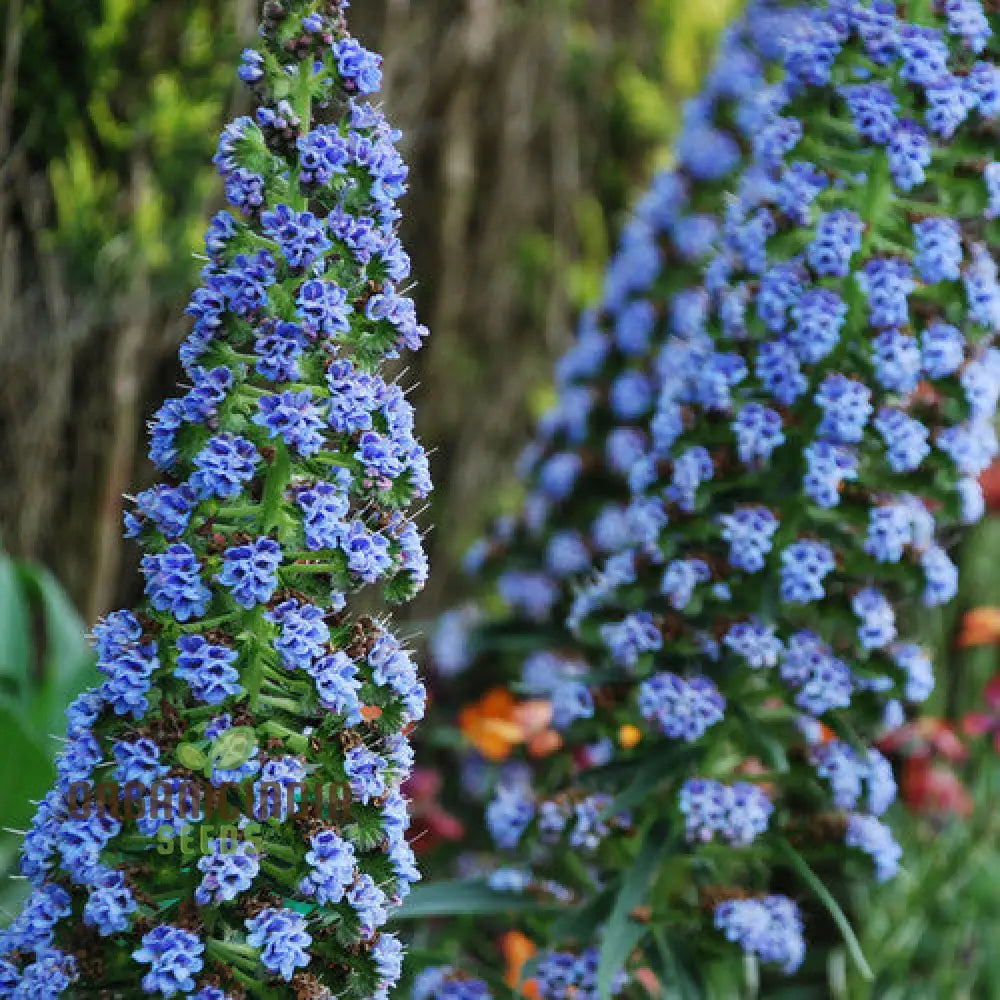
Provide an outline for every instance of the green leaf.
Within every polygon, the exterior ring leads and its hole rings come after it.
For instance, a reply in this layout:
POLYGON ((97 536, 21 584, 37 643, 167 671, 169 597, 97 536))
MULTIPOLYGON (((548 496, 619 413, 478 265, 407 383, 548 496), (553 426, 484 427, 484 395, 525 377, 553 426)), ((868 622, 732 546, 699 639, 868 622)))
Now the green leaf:
POLYGON ((34 810, 31 800, 40 798, 54 778, 55 770, 46 747, 29 725, 22 709, 13 700, 1 699, 0 704, 0 760, 7 761, 0 787, 0 814, 7 825, 18 826, 28 822, 34 810))
POLYGON ((773 771, 779 773, 787 773, 789 769, 789 763, 782 741, 772 734, 767 732, 753 715, 742 705, 735 701, 731 701, 729 707, 747 730, 750 736, 760 750, 766 764, 773 771))
POLYGON ((813 891, 825 907, 840 931, 849 952, 862 977, 867 981, 873 981, 874 975, 865 957, 859 941, 848 919, 835 899, 818 876, 814 873, 800 853, 786 840, 778 838, 777 843, 780 853, 787 859, 794 870, 813 891))
POLYGON ((30 675, 33 657, 29 611, 15 564, 7 555, 0 555, 0 677, 10 678, 10 694, 27 694, 31 680, 30 675))
POLYGON ((671 743, 665 743, 654 747, 644 758, 640 758, 638 762, 631 762, 635 774, 626 788, 618 794, 606 808, 602 814, 606 817, 611 817, 630 809, 647 799, 652 792, 664 781, 672 777, 676 778, 681 768, 697 756, 697 751, 687 746, 677 746, 671 743))
POLYGON ((646 901, 656 875, 661 857, 672 849, 673 845, 669 823, 665 820, 655 824, 646 831, 641 847, 631 867, 625 875, 621 887, 602 937, 596 978, 599 996, 604 1000, 610 999, 613 979, 624 966, 630 953, 649 931, 649 926, 633 920, 631 915, 635 909, 646 901))
POLYGON ((23 589, 40 608, 45 642, 40 686, 32 701, 31 716, 34 724, 45 733, 60 733, 64 728, 63 714, 68 703, 84 689, 97 681, 93 655, 87 641, 83 622, 58 581, 44 568, 30 564, 17 564, 17 572, 23 589))
POLYGON ((210 748, 208 756, 214 767, 223 770, 229 770, 241 767, 249 758, 257 744, 256 731, 251 727, 241 726, 231 728, 220 734, 215 740, 210 748))
POLYGON ((203 751, 191 743, 179 743, 176 749, 176 758, 181 765, 189 770, 196 771, 202 770, 208 762, 208 759, 203 751))
POLYGON ((538 913, 563 909, 559 904, 541 902, 524 894, 496 891, 480 880, 451 880, 415 887, 399 909, 392 915, 395 920, 410 920, 444 916, 520 913, 538 913))
POLYGON ((704 992, 689 969, 687 960, 689 956, 677 945, 672 944, 665 927, 661 926, 653 928, 653 935, 657 948, 665 1000, 703 1000, 704 992))

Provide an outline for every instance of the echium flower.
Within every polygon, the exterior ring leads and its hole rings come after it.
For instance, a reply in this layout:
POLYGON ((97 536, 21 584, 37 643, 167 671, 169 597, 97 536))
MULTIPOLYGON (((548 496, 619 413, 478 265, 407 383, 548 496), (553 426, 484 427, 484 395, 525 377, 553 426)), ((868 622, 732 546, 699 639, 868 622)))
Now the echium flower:
POLYGON ((231 207, 211 220, 201 286, 191 298, 192 332, 180 350, 188 387, 161 406, 151 423, 151 458, 164 477, 126 515, 127 533, 141 544, 146 599, 138 608, 111 613, 92 630, 103 683, 73 702, 56 787, 43 799, 25 841, 20 868, 34 888, 24 911, 0 937, 0 997, 79 997, 142 991, 150 996, 226 1000, 238 997, 385 997, 400 975, 402 944, 382 927, 418 875, 406 834, 408 815, 401 787, 413 760, 406 735, 423 713, 425 691, 409 653, 380 620, 350 612, 351 593, 375 584, 392 604, 407 600, 423 585, 427 565, 409 508, 431 488, 404 388, 380 375, 381 361, 418 348, 427 333, 400 287, 410 265, 397 236, 397 200, 406 190, 406 168, 394 144, 399 137, 370 98, 379 87, 381 61, 346 32, 344 0, 289 0, 266 4, 261 46, 245 52, 238 75, 252 88, 258 109, 223 129, 216 160, 231 207))
MULTIPOLYGON (((713 925, 760 960, 790 974, 807 960, 813 919, 824 904, 807 869, 831 871, 838 882, 888 878, 900 863, 889 826, 879 820, 896 791, 885 762, 867 747, 904 704, 928 697, 933 673, 917 634, 922 607, 948 602, 957 590, 957 571, 945 548, 983 509, 976 477, 999 451, 993 425, 1000 380, 992 334, 1000 323, 996 171, 991 168, 1000 104, 996 16, 978 2, 921 6, 913 24, 889 4, 841 0, 790 6, 759 2, 725 38, 718 68, 689 112, 677 170, 657 178, 609 269, 603 300, 556 371, 560 397, 530 458, 525 512, 477 550, 473 567, 498 579, 513 611, 505 622, 491 622, 589 666, 593 710, 560 730, 561 756, 499 785, 498 845, 531 860, 535 882, 554 877, 569 894, 621 884, 644 840, 672 835, 651 905, 664 934, 683 936, 696 955, 713 925), (564 805, 601 795, 609 801, 607 833, 581 866, 567 862, 570 826, 553 836, 564 805), (538 473, 552 455, 572 450, 585 458, 575 483, 552 495, 538 473), (574 532, 591 559, 585 569, 547 563, 553 532, 574 532), (637 354, 633 326, 636 301, 651 305, 655 323, 637 354), (736 124, 750 153, 742 159, 720 133, 736 124), (626 375, 641 391, 623 408, 614 389, 626 375), (678 247, 677 236, 697 232, 697 245, 678 247), (600 466, 614 435, 616 461, 600 466), (619 331, 628 316, 627 351, 619 331)), ((593 942, 614 912, 614 892, 606 910, 594 905, 593 942)), ((653 947, 640 962, 659 969, 653 947)))

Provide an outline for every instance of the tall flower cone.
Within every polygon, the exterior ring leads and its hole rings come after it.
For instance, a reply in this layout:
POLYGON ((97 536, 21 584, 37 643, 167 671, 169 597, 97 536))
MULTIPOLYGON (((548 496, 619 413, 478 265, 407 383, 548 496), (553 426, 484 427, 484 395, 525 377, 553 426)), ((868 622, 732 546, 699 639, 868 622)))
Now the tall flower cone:
POLYGON ((202 284, 188 306, 195 327, 180 351, 189 387, 162 406, 151 423, 151 456, 164 481, 138 496, 125 531, 142 546, 146 600, 137 609, 112 612, 93 629, 99 669, 107 679, 73 703, 56 785, 40 804, 22 851, 21 869, 33 887, 24 909, 0 936, 0 997, 184 997, 200 999, 383 997, 400 973, 402 944, 380 929, 418 875, 406 837, 407 806, 399 787, 412 762, 406 734, 423 713, 424 691, 413 662, 383 620, 350 612, 350 594, 378 584, 388 602, 406 601, 423 583, 428 569, 409 507, 431 490, 425 454, 413 436, 413 411, 402 388, 378 374, 383 361, 419 347, 427 332, 399 287, 410 267, 395 232, 408 172, 394 145, 399 136, 369 101, 380 85, 381 59, 347 34, 344 0, 286 0, 265 3, 261 47, 244 51, 239 71, 260 106, 224 129, 215 159, 231 206, 210 222, 202 284))
POLYGON ((998 450, 993 425, 1000 382, 1000 354, 991 344, 1000 322, 1000 287, 989 247, 996 244, 1000 170, 992 161, 1000 103, 995 17, 974 0, 896 7, 852 2, 756 6, 726 44, 707 96, 691 106, 677 174, 661 178, 654 190, 691 197, 635 224, 611 270, 598 325, 564 364, 592 381, 564 394, 554 425, 569 447, 544 453, 520 529, 492 551, 508 567, 499 584, 525 619, 539 618, 519 688, 550 695, 568 753, 536 769, 533 782, 512 768, 487 810, 489 832, 534 887, 556 882, 578 900, 599 899, 560 941, 559 919, 535 937, 550 947, 531 975, 542 996, 613 992, 625 965, 676 983, 679 968, 697 978, 725 938, 764 964, 794 974, 814 941, 832 927, 867 972, 841 905, 844 884, 893 877, 901 856, 883 816, 896 794, 891 769, 871 741, 934 685, 931 662, 915 639, 925 611, 952 599, 958 574, 945 549, 983 510, 976 478, 998 450), (674 242, 697 210, 717 213, 699 268, 678 267, 674 242), (693 164, 725 164, 727 147, 741 170, 724 205, 693 164), (537 550, 577 556, 570 584, 517 549, 521 537, 537 550), (634 317, 646 314, 645 330, 667 332, 628 361, 634 317), (728 147, 712 118, 727 87, 741 99, 721 112, 738 134, 728 147), (588 407, 603 379, 613 419, 588 407), (781 58, 765 85, 758 69, 760 54, 781 58), (626 498, 607 486, 609 469, 629 484, 626 498))

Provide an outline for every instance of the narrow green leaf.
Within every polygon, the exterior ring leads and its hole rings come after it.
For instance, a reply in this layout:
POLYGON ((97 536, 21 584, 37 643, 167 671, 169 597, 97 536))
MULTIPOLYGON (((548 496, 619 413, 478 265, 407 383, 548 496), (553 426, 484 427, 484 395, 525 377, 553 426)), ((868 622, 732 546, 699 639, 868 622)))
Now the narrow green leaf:
POLYGON ((645 759, 641 759, 629 785, 614 798, 604 811, 604 817, 610 817, 630 809, 646 799, 665 779, 675 775, 686 762, 696 756, 696 751, 689 747, 666 744, 651 751, 645 759))
POLYGON ((777 842, 780 851, 797 873, 812 890, 823 904, 840 931, 849 952, 862 977, 869 982, 873 981, 874 975, 864 955, 859 941, 848 919, 835 899, 799 852, 786 840, 779 838, 777 842))
POLYGON ((653 935, 659 960, 662 985, 664 989, 664 995, 667 1000, 704 1000, 704 992, 688 968, 683 956, 677 954, 678 949, 671 943, 666 928, 662 926, 653 928, 653 935))
POLYGON ((559 904, 541 902, 525 894, 495 891, 481 880, 451 880, 415 887, 399 909, 394 912, 393 920, 411 920, 445 916, 543 912, 563 909, 559 904))
POLYGON ((653 884, 661 857, 670 851, 673 845, 669 824, 665 820, 655 824, 646 831, 639 851, 631 867, 626 873, 609 919, 602 936, 596 979, 599 997, 610 1000, 614 976, 624 967, 630 953, 649 931, 649 926, 633 920, 632 914, 636 908, 645 902, 653 884))

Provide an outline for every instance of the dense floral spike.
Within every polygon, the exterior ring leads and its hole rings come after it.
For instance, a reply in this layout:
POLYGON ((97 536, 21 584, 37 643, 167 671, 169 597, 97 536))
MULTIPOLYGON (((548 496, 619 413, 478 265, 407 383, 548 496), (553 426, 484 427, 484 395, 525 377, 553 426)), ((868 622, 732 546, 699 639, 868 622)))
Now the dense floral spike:
MULTIPOLYGON (((571 893, 611 884, 651 829, 681 831, 657 880, 653 922, 703 949, 705 899, 715 900, 716 927, 759 958, 792 973, 807 956, 797 903, 820 908, 801 875, 804 865, 856 878, 889 878, 900 862, 888 827, 877 820, 896 792, 885 762, 862 745, 930 692, 933 671, 911 635, 922 611, 954 597, 957 574, 943 544, 983 511, 976 477, 998 450, 992 422, 1000 386, 1000 354, 991 342, 1000 321, 1000 284, 988 247, 997 240, 992 153, 1000 110, 1000 73, 992 61, 994 20, 973 0, 956 13, 916 4, 913 24, 888 4, 838 0, 798 6, 759 2, 728 37, 705 94, 690 106, 677 171, 662 175, 642 203, 608 272, 604 298, 557 371, 560 399, 528 456, 529 492, 523 515, 475 551, 474 568, 495 577, 511 612, 503 627, 579 668, 593 709, 560 729, 566 754, 533 772, 508 766, 488 814, 499 845, 532 859, 531 885, 555 878, 571 893), (549 824, 560 803, 624 794, 631 808, 588 852, 585 871, 565 859, 570 826, 549 824), (571 534, 591 565, 549 560, 555 534, 571 534), (575 453, 578 472, 556 490, 545 472, 556 455, 566 469, 575 453), (692 691, 705 682, 720 700, 702 702, 692 691), (652 316, 637 352, 634 322, 652 316), (687 243, 696 216, 699 241, 687 243)), ((451 618, 444 663, 461 664, 460 632, 451 618)), ((594 941, 611 909, 594 915, 594 941)))
POLYGON ((103 684, 73 702, 56 788, 43 800, 25 842, 20 868, 34 886, 25 910, 0 937, 0 997, 153 995, 218 999, 383 997, 399 977, 403 947, 381 928, 418 875, 406 836, 408 807, 400 789, 412 762, 406 735, 424 711, 424 689, 409 654, 381 621, 349 614, 348 594, 376 583, 390 602, 406 601, 424 582, 427 564, 408 508, 430 491, 427 460, 413 433, 413 413, 403 388, 379 375, 380 361, 419 347, 426 333, 399 287, 410 266, 395 232, 408 172, 394 145, 399 136, 366 98, 380 86, 380 59, 345 33, 345 0, 291 0, 266 4, 261 48, 245 51, 239 74, 253 89, 259 108, 224 129, 216 158, 232 208, 213 218, 206 240, 207 263, 188 310, 195 324, 180 353, 190 387, 161 407, 151 424, 151 456, 165 482, 141 494, 125 522, 144 550, 145 605, 109 614, 93 631, 103 684))

